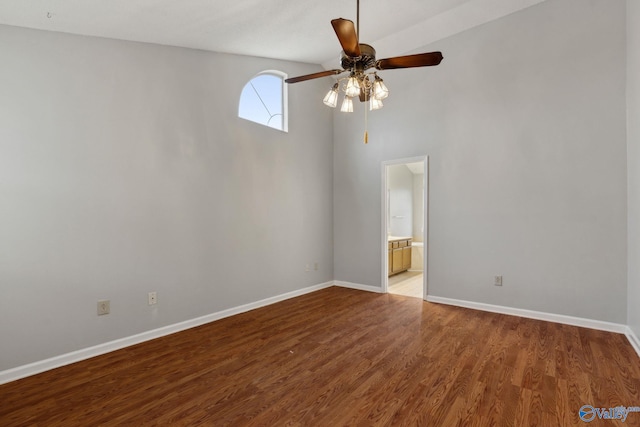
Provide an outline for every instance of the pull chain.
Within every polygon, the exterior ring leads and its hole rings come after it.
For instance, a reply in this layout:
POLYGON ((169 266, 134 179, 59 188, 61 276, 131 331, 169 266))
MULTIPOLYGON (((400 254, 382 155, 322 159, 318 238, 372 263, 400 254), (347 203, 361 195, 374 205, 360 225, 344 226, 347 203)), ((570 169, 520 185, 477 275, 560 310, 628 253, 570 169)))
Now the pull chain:
POLYGON ((367 106, 367 102, 365 100, 365 103, 363 103, 365 119, 365 123, 364 140, 364 144, 368 144, 368 117, 367 110, 368 110, 367 106))

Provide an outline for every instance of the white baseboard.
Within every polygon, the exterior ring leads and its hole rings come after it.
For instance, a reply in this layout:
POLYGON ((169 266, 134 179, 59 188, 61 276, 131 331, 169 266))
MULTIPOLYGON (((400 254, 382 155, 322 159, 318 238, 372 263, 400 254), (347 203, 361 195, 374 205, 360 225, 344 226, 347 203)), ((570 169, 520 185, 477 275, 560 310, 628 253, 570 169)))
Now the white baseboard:
POLYGON ((340 287, 348 288, 353 289, 365 291, 377 293, 382 293, 382 289, 379 287, 348 282, 340 281, 334 281, 334 285, 340 287))
POLYGON ((427 296, 427 301, 437 303, 445 304, 491 312, 528 318, 539 320, 570 325, 606 331, 626 334, 629 329, 626 325, 602 321, 557 314, 515 308, 475 302, 432 296, 427 296))
POLYGON ((39 361, 0 372, 0 385, 13 381, 97 356, 157 338, 192 328, 224 318, 276 303, 285 300, 327 288, 336 284, 332 281, 279 295, 207 315, 116 340, 39 361))
POLYGON ((627 330, 625 334, 630 343, 640 358, 640 340, 630 327, 627 326, 627 330))

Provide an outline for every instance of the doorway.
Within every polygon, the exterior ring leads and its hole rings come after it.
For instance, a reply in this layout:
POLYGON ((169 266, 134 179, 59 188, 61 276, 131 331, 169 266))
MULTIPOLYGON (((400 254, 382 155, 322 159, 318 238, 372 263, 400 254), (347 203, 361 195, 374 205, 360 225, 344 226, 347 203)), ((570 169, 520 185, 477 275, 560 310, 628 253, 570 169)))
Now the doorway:
POLYGON ((386 161, 382 162, 382 255, 382 274, 383 292, 392 293, 421 298, 427 300, 428 268, 428 156, 417 157, 386 161))

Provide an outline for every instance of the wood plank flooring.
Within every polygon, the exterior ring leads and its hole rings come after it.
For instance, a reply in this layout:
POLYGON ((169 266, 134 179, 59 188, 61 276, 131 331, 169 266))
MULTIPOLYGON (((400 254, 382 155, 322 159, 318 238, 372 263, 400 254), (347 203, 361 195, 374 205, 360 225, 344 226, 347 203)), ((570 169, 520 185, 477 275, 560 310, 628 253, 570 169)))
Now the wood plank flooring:
MULTIPOLYGON (((596 407, 640 406, 640 360, 623 335, 424 302, 420 299, 333 287, 0 386, 0 426, 95 426, 99 425, 224 426, 404 426, 587 426, 578 416, 578 409, 587 403, 596 407)), ((595 420, 587 425, 640 426, 640 413, 629 413, 626 422, 595 420)))

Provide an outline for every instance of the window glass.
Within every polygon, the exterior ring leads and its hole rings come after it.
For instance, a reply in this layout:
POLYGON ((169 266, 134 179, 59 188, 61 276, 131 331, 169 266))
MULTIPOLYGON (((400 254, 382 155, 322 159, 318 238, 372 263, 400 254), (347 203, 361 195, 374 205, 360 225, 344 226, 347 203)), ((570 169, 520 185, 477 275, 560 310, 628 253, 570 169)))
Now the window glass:
POLYGON ((240 98, 238 114, 240 118, 248 120, 276 129, 287 132, 286 103, 286 86, 284 83, 285 74, 274 71, 269 71, 261 73, 249 81, 243 88, 240 98))

